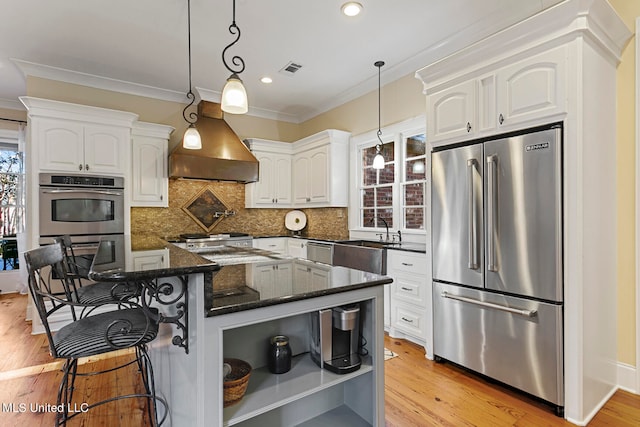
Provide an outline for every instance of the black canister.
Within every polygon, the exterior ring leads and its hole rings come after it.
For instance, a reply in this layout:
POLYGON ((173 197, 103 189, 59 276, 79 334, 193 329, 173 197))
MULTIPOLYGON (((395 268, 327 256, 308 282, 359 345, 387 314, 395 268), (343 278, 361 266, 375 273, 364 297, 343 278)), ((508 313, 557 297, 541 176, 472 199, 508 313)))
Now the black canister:
POLYGON ((283 335, 278 335, 271 338, 268 357, 268 367, 270 371, 275 374, 280 374, 288 372, 291 368, 292 353, 291 350, 288 337, 283 335))

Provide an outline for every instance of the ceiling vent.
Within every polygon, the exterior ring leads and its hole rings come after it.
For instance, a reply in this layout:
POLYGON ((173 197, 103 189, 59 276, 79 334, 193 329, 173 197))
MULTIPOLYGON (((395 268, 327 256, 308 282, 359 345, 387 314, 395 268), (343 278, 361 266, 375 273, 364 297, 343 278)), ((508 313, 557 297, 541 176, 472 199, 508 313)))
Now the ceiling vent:
POLYGON ((290 62, 282 68, 279 72, 286 75, 291 76, 292 76, 302 68, 302 65, 292 62, 290 62))

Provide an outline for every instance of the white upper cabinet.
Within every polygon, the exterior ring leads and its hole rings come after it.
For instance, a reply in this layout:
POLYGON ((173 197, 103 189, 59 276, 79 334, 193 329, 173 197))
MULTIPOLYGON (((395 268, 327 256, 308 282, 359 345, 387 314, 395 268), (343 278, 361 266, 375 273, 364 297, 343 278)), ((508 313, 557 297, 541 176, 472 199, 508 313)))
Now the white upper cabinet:
POLYGON ((428 137, 429 140, 436 140, 460 137, 475 132, 476 120, 476 84, 475 80, 470 80, 453 86, 434 93, 427 98, 428 102, 427 110, 429 127, 427 125, 428 137))
POLYGON ((294 197, 293 202, 295 207, 346 207, 348 203, 348 165, 350 133, 337 130, 327 130, 294 142, 293 169, 292 176, 294 197))
POLYGON ((268 207, 272 208, 277 207, 285 208, 291 206, 291 177, 292 145, 288 143, 273 141, 253 139, 248 139, 247 143, 259 162, 259 181, 245 185, 245 207, 249 208, 268 207))
POLYGON ((565 45, 547 52, 531 57, 499 70, 497 74, 498 124, 501 128, 512 124, 554 115, 566 111, 567 107, 566 103, 567 49, 565 45))
POLYGON ((27 106, 30 129, 30 143, 33 147, 32 165, 39 171, 68 172, 84 174, 127 175, 129 171, 131 126, 137 118, 137 114, 100 108, 29 97, 22 97, 21 101, 27 106))
POLYGON ((125 175, 126 161, 128 155, 130 130, 125 128, 83 123, 57 119, 42 119, 32 120, 33 125, 36 129, 36 144, 40 151, 40 158, 39 165, 41 170, 74 172, 94 174, 112 174, 125 175))
POLYGON ((330 198, 329 183, 329 146, 325 146, 314 149, 305 151, 294 155, 293 164, 294 202, 297 206, 305 205, 313 203, 328 203, 330 198))
POLYGON ((462 141, 492 135, 499 131, 515 130, 529 123, 534 124, 546 118, 552 118, 566 112, 566 66, 567 60, 566 47, 563 46, 499 68, 489 74, 483 74, 458 83, 450 82, 439 84, 427 90, 427 136, 430 143, 453 142, 462 141))
POLYGON ((132 143, 131 206, 168 207, 168 168, 167 164, 168 154, 168 139, 174 128, 169 126, 149 123, 137 122, 132 131, 132 143))
POLYGON ((350 133, 334 130, 327 130, 292 143, 252 139, 247 140, 249 146, 260 163, 259 182, 245 185, 245 207, 250 208, 268 207, 273 208, 306 207, 338 207, 347 206, 348 198, 348 189, 345 184, 348 179, 348 148, 350 133))

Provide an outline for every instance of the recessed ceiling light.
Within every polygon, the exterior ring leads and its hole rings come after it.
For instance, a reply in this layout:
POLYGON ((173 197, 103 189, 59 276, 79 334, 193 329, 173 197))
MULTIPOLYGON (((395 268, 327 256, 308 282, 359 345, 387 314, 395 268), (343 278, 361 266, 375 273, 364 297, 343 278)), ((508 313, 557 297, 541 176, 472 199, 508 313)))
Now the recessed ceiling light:
POLYGON ((363 7, 361 3, 355 2, 348 2, 344 4, 343 4, 341 8, 342 13, 347 16, 352 17, 357 15, 361 12, 363 7))
POLYGON ((272 78, 268 77, 269 76, 265 76, 260 79, 260 80, 262 83, 269 84, 273 82, 272 78))

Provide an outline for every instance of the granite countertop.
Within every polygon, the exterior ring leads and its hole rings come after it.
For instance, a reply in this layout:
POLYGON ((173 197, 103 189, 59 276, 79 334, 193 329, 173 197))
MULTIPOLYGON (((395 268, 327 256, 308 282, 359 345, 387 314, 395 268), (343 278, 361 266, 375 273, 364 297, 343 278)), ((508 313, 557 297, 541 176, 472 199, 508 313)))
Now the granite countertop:
POLYGON ((205 312, 208 317, 285 303, 364 288, 392 283, 392 278, 367 272, 323 264, 301 259, 289 259, 285 260, 223 266, 214 276, 212 284, 205 286, 205 312), (278 269, 277 281, 268 272, 278 269), (318 279, 326 276, 326 280, 318 279), (267 274, 260 274, 266 270, 267 274))
MULTIPOLYGON (((369 240, 374 241, 376 240, 356 238, 347 239, 335 236, 321 235, 323 236, 305 235, 265 235, 263 236, 253 236, 254 239, 283 237, 292 238, 298 238, 312 241, 316 241, 332 243, 338 243, 342 241, 353 240, 369 240)), ((413 242, 404 242, 386 246, 386 249, 422 253, 426 253, 426 244, 413 242)))
POLYGON ((204 293, 205 301, 205 315, 208 317, 284 303, 391 283, 391 278, 367 272, 340 267, 336 267, 301 259, 283 259, 271 261, 223 266, 174 245, 160 238, 152 236, 109 236, 101 240, 89 273, 90 279, 98 281, 136 281, 198 273, 215 273, 205 275, 206 280, 213 276, 212 282, 205 283, 204 293), (160 255, 163 260, 163 267, 151 269, 133 261, 139 257, 160 255), (267 273, 278 269, 278 280, 274 280, 274 275, 267 273), (326 277, 326 280, 318 280, 318 277, 326 277))
POLYGON ((197 255, 182 249, 157 237, 151 236, 124 236, 102 237, 89 273, 91 279, 97 281, 128 281, 143 280, 219 270, 220 266, 197 255), (162 268, 149 269, 144 265, 134 262, 134 259, 149 255, 154 256, 163 255, 163 264, 162 268))

